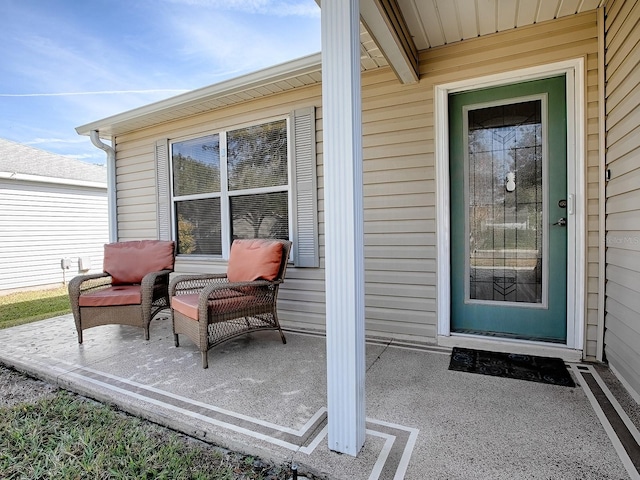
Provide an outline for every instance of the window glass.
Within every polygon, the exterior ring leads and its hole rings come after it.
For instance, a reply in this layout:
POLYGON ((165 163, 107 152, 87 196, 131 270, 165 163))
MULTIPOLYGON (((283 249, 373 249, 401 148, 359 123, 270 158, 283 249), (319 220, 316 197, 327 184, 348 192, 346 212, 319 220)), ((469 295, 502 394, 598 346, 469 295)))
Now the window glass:
POLYGON ((174 143, 172 147, 173 173, 173 196, 180 196, 216 192, 220 192, 220 158, 219 135, 211 135, 205 137, 174 143))
POLYGON ((288 192, 283 192, 237 196, 230 198, 230 204, 232 227, 232 239, 241 238, 273 238, 288 239, 288 192))
POLYGON ((177 254, 212 255, 222 255, 221 232, 220 198, 177 201, 175 207, 177 224, 176 233, 178 248, 177 254))
POLYGON ((282 120, 266 124, 249 127, 232 131, 227 134, 228 164, 228 186, 230 191, 284 185, 288 185, 287 143, 286 121, 282 120))
POLYGON ((223 255, 223 239, 248 238, 289 238, 289 186, 287 140, 287 123, 285 119, 226 132, 226 148, 220 148, 220 133, 172 144, 172 166, 175 233, 178 245, 178 255, 223 255), (226 170, 227 178, 221 180, 221 174, 226 170), (221 220, 229 218, 228 225, 221 220))

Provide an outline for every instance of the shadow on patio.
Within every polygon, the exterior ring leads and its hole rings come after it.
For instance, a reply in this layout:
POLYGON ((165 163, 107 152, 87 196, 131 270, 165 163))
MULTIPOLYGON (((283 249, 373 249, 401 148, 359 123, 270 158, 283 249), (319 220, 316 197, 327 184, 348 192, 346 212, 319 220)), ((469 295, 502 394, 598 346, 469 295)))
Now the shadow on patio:
POLYGON ((406 479, 537 478, 592 479, 638 478, 640 409, 606 368, 573 364, 570 368, 578 386, 573 388, 449 371, 449 350, 436 347, 375 340, 367 344, 367 440, 358 458, 332 453, 326 445, 326 382, 325 341, 321 335, 288 331, 285 346, 276 332, 263 332, 236 339, 209 351, 209 370, 202 369, 198 349, 185 338, 176 349, 169 320, 152 320, 150 342, 146 342, 139 328, 111 325, 86 330, 83 345, 78 345, 72 315, 64 316, 0 331, 0 362, 93 398, 118 405, 123 410, 220 445, 280 462, 291 460, 331 479, 406 479))

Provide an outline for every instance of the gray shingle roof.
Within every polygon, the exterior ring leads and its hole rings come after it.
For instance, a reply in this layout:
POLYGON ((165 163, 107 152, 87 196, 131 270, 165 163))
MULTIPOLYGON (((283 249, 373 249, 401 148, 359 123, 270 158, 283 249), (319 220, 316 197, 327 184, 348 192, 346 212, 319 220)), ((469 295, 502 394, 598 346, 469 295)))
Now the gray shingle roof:
POLYGON ((107 176, 107 171, 105 167, 92 164, 35 148, 0 138, 0 172, 34 175, 45 177, 92 182, 104 183, 106 188, 107 176))

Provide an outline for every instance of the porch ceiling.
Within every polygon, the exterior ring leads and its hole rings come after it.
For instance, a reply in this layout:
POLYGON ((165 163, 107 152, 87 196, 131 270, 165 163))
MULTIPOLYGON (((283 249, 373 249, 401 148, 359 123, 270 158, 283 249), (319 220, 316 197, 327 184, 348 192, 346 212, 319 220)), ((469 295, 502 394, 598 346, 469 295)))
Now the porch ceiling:
POLYGON ((362 59, 363 70, 373 65, 382 66, 388 63, 394 70, 399 80, 404 83, 417 82, 417 76, 405 73, 412 70, 417 71, 417 60, 415 52, 498 32, 526 26, 596 9, 604 4, 604 0, 529 0, 525 1, 505 0, 361 0, 360 8, 364 27, 361 31, 362 59), (381 22, 369 22, 374 11, 385 20, 381 22), (394 41, 389 41, 389 31, 392 35, 394 41))
POLYGON ((524 1, 504 0, 397 0, 418 51, 493 33, 534 24, 595 9, 603 4, 605 0, 528 0, 524 1))

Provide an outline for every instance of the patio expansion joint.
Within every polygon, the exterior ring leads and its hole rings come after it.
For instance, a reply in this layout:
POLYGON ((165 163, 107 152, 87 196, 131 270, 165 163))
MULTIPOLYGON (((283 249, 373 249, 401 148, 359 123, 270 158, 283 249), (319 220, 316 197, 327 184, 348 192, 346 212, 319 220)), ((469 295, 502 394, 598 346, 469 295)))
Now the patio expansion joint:
MULTIPOLYGON (((325 439, 328 431, 326 407, 322 407, 311 416, 303 426, 297 429, 279 425, 247 415, 221 408, 131 380, 107 373, 88 366, 79 365, 60 359, 55 360, 45 355, 27 355, 16 352, 4 358, 25 371, 33 372, 37 376, 44 375, 60 387, 102 402, 115 405, 127 412, 211 443, 221 442, 205 425, 213 426, 289 450, 288 460, 305 465, 304 458, 311 456, 325 439), (193 428, 200 423, 204 428, 193 428), (131 400, 122 402, 123 397, 131 400)), ((404 477, 420 430, 367 417, 366 422, 366 432, 368 436, 382 438, 383 445, 370 468, 369 480, 404 477)), ((241 441, 238 446, 249 445, 241 441)))

